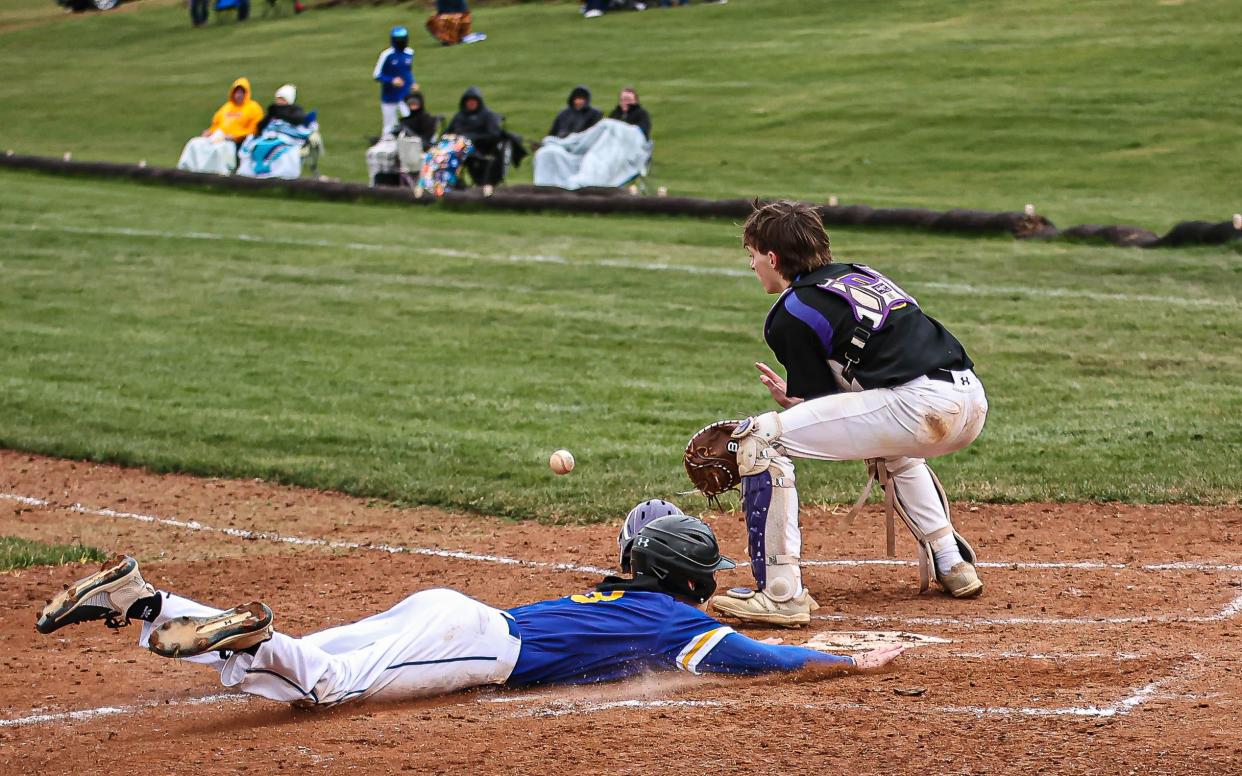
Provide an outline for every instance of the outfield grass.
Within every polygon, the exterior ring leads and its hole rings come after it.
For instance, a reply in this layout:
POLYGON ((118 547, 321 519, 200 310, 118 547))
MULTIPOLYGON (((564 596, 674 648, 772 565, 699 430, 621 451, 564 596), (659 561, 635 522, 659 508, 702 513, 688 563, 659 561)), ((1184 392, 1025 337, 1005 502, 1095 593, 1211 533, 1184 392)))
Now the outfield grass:
POLYGON ((106 553, 99 549, 79 544, 73 545, 51 544, 9 536, 0 536, 0 572, 9 571, 43 565, 62 565, 68 563, 102 562, 108 557, 106 553))
MULTIPOLYGON (((1242 19, 1233 0, 1121 0, 1020 2, 1016 0, 737 0, 725 6, 699 6, 582 21, 571 2, 478 9, 476 26, 491 35, 483 44, 442 49, 421 33, 422 5, 340 8, 284 18, 190 28, 183 6, 168 3, 19 24, 0 33, 0 147, 26 152, 172 165, 185 139, 203 129, 235 76, 249 75, 265 103, 281 82, 297 82, 303 105, 320 109, 328 150, 322 171, 348 179, 364 179, 364 136, 373 134, 379 119, 371 70, 391 24, 405 23, 415 30, 416 72, 434 112, 451 113, 464 86, 477 83, 515 131, 537 140, 574 83, 586 82, 608 110, 620 85, 635 84, 654 117, 657 146, 653 182, 676 193, 724 196, 786 195, 877 204, 1017 210, 1031 202, 1060 225, 1127 222, 1162 231, 1183 218, 1225 220, 1242 207, 1237 188, 1242 105, 1228 85, 1242 67, 1242 19)), ((52 0, 0 0, 0 19, 42 16, 52 0)), ((513 177, 529 182, 529 167, 513 177)))
MULTIPOLYGON (((667 496, 687 487, 679 456, 687 435, 707 422, 771 407, 750 366, 767 355, 759 328, 770 300, 749 275, 735 227, 723 221, 462 213, 226 195, 2 172, 0 190, 0 446, 209 475, 253 476, 392 499, 523 517, 578 519, 615 515, 641 497, 667 496), (568 477, 553 477, 545 461, 559 446, 574 451, 580 466, 568 477)), ((937 464, 955 498, 1235 502, 1242 490, 1242 364, 1238 253, 1216 249, 1154 251, 838 230, 833 235, 837 255, 887 269, 965 341, 989 390, 993 414, 979 443, 937 464)), ((809 501, 847 501, 863 481, 861 465, 806 463, 800 483, 809 501)))

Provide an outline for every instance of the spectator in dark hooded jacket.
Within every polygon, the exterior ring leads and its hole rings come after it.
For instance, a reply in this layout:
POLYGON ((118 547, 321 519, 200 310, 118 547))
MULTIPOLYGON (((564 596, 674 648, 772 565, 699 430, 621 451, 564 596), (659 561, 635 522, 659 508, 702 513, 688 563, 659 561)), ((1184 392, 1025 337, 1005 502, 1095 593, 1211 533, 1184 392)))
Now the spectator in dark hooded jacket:
POLYGON ((424 148, 429 146, 436 134, 437 124, 437 117, 430 114, 425 108, 425 102, 422 93, 414 90, 405 98, 410 114, 400 119, 396 128, 398 134, 402 133, 417 136, 422 140, 424 148))
POLYGON ((562 138, 572 134, 586 130, 598 123, 603 117, 603 113, 591 106, 591 94, 587 86, 579 85, 570 92, 567 102, 567 107, 557 115, 548 134, 555 137, 562 138))
POLYGON ((609 115, 609 118, 621 121, 639 128, 646 139, 650 140, 652 126, 650 116, 640 103, 636 91, 631 87, 624 87, 620 92, 618 104, 609 115))
POLYGON ((481 153, 489 153, 495 150, 503 132, 500 117, 486 107, 480 90, 472 85, 462 95, 459 102, 459 109, 445 129, 443 134, 455 134, 467 137, 481 153))

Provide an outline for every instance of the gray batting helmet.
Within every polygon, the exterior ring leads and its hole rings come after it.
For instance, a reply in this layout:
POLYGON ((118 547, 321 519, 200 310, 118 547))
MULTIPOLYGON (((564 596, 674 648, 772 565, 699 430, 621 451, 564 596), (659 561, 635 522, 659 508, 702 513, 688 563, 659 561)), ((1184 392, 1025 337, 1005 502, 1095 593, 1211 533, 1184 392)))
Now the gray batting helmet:
POLYGON ((670 502, 660 499, 651 499, 639 503, 628 513, 622 525, 617 539, 619 551, 620 566, 623 573, 629 573, 631 569, 631 551, 634 539, 643 528, 653 520, 661 517, 684 514, 680 508, 670 502))

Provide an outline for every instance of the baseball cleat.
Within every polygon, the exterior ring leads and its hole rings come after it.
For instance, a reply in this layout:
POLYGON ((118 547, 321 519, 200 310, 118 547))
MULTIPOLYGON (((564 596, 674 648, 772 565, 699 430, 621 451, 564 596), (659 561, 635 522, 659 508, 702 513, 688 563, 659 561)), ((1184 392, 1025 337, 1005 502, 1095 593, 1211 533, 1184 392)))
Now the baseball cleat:
POLYGON ((941 574, 937 571, 937 580, 943 591, 955 598, 967 598, 977 596, 983 592, 983 584, 977 574, 975 567, 969 562, 963 561, 956 564, 945 574, 941 574))
POLYGON ((159 655, 171 658, 184 658, 221 650, 241 651, 271 639, 273 615, 269 607, 260 602, 251 602, 211 616, 173 618, 152 631, 148 641, 149 650, 159 655))
POLYGON ((37 619, 36 628, 40 633, 49 634, 69 624, 104 619, 110 627, 119 627, 128 621, 126 614, 131 606, 138 600, 155 594, 154 588, 143 580, 136 559, 125 555, 117 555, 101 565, 99 571, 77 581, 49 600, 37 619))
POLYGON ((712 597, 711 604, 718 613, 736 618, 745 622, 777 625, 782 627, 795 628, 810 624, 810 613, 816 610, 820 607, 805 589, 800 595, 790 600, 779 602, 772 600, 764 591, 756 591, 746 588, 732 588, 724 595, 712 597))

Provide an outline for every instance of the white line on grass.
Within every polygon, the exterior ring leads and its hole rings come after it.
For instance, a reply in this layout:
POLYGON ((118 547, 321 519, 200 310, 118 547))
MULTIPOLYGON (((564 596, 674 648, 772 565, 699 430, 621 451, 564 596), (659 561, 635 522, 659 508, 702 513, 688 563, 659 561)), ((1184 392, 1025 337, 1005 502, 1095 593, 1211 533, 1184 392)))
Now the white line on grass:
MULTIPOLYGON (((642 262, 618 259, 585 260, 573 261, 558 255, 487 254, 453 249, 395 244, 350 242, 194 231, 183 232, 122 227, 81 227, 1 223, 0 229, 19 232, 33 231, 189 240, 230 241, 265 244, 364 250, 389 250, 421 252, 444 256, 486 261, 518 263, 544 263, 732 277, 751 277, 753 273, 744 269, 663 262, 642 262)), ((909 288, 921 287, 968 295, 1009 296, 1017 295, 1046 298, 1068 298, 1107 302, 1164 304, 1176 306, 1236 308, 1240 304, 1236 298, 1218 299, 1180 295, 1172 296, 1096 292, 1080 289, 1024 287, 1020 286, 985 286, 974 284, 925 281, 906 283, 909 288)))
POLYGON ((166 239, 225 241, 304 247, 321 247, 363 250, 380 250, 402 246, 366 243, 251 235, 240 233, 228 234, 196 231, 180 232, 122 227, 91 227, 51 226, 35 224, 0 224, 0 228, 13 231, 52 232, 93 235, 147 237, 166 239))

